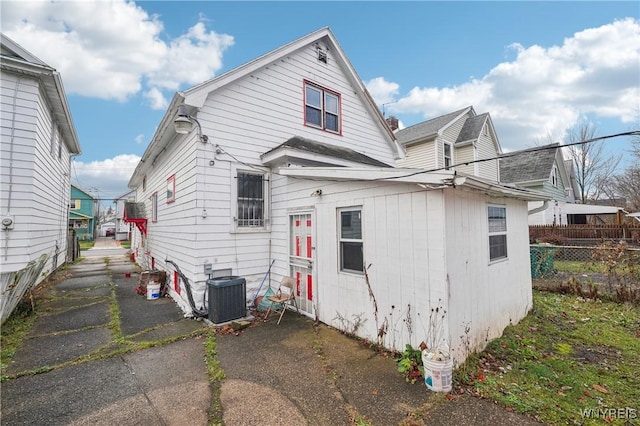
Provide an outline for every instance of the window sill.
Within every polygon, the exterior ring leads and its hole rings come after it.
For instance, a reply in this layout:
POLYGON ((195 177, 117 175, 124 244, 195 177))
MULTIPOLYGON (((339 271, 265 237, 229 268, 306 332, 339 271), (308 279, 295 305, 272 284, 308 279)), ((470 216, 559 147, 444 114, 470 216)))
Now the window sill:
POLYGON ((338 270, 339 274, 347 275, 357 277, 364 277, 364 272, 355 271, 347 270, 338 270))
POLYGON ((491 260, 488 265, 490 266, 496 264, 497 264, 508 261, 510 259, 507 257, 503 257, 505 258, 494 259, 496 260, 491 260))
POLYGON ((269 233, 270 231, 270 227, 257 227, 253 228, 249 227, 243 228, 245 227, 236 227, 231 230, 232 235, 233 234, 250 234, 265 233, 269 233))

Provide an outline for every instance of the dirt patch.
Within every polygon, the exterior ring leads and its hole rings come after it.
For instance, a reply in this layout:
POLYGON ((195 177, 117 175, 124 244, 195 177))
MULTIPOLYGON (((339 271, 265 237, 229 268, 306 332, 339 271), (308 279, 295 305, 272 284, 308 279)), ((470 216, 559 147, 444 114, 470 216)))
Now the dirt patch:
POLYGON ((604 367, 609 367, 618 360, 622 359, 622 353, 615 348, 603 345, 590 345, 581 344, 573 346, 573 358, 580 362, 602 365, 604 367))
POLYGON ((553 324, 555 328, 559 330, 566 331, 572 331, 577 329, 575 328, 577 328, 575 324, 570 322, 567 318, 559 316, 556 316, 548 318, 548 321, 553 324))

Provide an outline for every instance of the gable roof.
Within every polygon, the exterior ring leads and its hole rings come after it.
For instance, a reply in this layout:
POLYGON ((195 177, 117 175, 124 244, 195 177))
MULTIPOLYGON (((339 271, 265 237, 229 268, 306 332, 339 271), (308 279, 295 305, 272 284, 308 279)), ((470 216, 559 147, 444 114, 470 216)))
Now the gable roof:
POLYGON ((397 155, 401 155, 402 151, 396 143, 395 136, 358 74, 339 44, 335 36, 329 27, 324 27, 278 48, 229 71, 179 93, 184 99, 184 103, 198 108, 202 107, 209 93, 227 85, 288 55, 312 43, 322 41, 326 43, 344 70, 347 78, 353 84, 357 94, 362 95, 366 109, 375 119, 380 128, 388 137, 388 142, 393 150, 397 155))
POLYGON ((324 27, 278 48, 231 70, 181 92, 175 93, 155 133, 136 168, 129 182, 129 187, 134 188, 136 183, 142 176, 147 163, 151 164, 158 155, 171 140, 171 133, 166 131, 173 127, 173 121, 178 105, 184 104, 192 116, 195 109, 203 107, 206 100, 210 93, 235 82, 240 79, 277 61, 312 43, 317 43, 321 41, 327 45, 344 71, 356 94, 361 96, 366 109, 380 129, 396 158, 404 157, 404 152, 397 142, 396 137, 373 100, 370 94, 342 49, 329 27, 324 27))
POLYGON ((489 116, 488 112, 483 114, 473 117, 468 118, 465 122, 457 139, 455 143, 458 144, 477 140, 480 135, 483 128, 489 116))
POLYGON ((502 182, 511 183, 537 181, 545 180, 549 178, 558 150, 559 144, 555 143, 542 147, 538 147, 509 153, 502 156, 499 161, 500 169, 500 178, 502 182))
POLYGON ((267 163, 273 161, 277 158, 281 158, 287 156, 293 157, 305 153, 315 154, 314 160, 318 162, 335 163, 342 163, 347 162, 380 167, 393 167, 389 165, 346 147, 341 147, 305 138, 299 136, 295 136, 260 156, 267 163))
POLYGON ((401 145, 406 145, 410 143, 432 138, 436 136, 463 115, 470 111, 473 111, 473 107, 470 106, 420 123, 419 123, 397 131, 396 134, 398 141, 401 145))
POLYGON ((81 153, 78 137, 75 129, 60 75, 57 71, 5 35, 0 32, 0 69, 31 77, 39 80, 51 107, 52 114, 63 136, 65 143, 71 154, 77 155, 81 153))

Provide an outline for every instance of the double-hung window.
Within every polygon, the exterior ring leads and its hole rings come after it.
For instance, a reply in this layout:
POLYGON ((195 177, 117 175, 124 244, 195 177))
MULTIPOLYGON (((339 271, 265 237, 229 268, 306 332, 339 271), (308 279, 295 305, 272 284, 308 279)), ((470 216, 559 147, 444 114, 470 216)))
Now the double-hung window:
POLYGON ((237 170, 236 181, 237 196, 236 201, 237 207, 235 220, 238 228, 261 228, 265 226, 266 218, 266 186, 267 180, 264 173, 237 170))
POLYGON ((360 273, 364 272, 364 261, 362 231, 362 212, 361 208, 351 208, 339 210, 339 241, 340 271, 360 273))
POLYGON ((506 210, 506 206, 492 205, 488 205, 488 220, 489 242, 489 247, 490 261, 494 261, 507 258, 507 233, 506 210))
POLYGON ((152 222, 157 222, 158 218, 158 197, 157 192, 154 192, 150 198, 151 204, 151 216, 152 222))
POLYGON ((311 126, 323 129, 331 132, 340 133, 341 117, 341 99, 339 94, 305 81, 305 124, 311 126))
POLYGON ((449 169, 452 164, 452 145, 449 143, 445 142, 443 148, 444 156, 443 161, 444 159, 444 168, 449 169))

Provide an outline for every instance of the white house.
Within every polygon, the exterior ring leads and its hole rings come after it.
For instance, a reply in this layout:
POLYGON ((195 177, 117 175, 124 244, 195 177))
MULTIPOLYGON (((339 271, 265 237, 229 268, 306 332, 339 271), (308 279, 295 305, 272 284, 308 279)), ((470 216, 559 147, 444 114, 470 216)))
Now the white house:
POLYGON ((132 245, 137 261, 144 267, 168 271, 170 294, 187 313, 202 311, 208 275, 220 271, 246 278, 249 302, 273 260, 272 285, 276 287, 282 276, 295 277, 298 304, 305 315, 398 350, 427 339, 431 309, 441 307, 448 312, 442 326, 443 339, 448 340, 458 361, 463 360, 467 350, 482 348, 490 338, 500 335, 506 325, 517 322, 529 311, 532 303, 527 224, 527 201, 542 199, 539 194, 450 170, 426 174, 424 169, 403 169, 391 167, 404 153, 331 31, 325 27, 217 77, 175 95, 128 185, 136 191, 136 203, 128 203, 124 219, 137 225, 132 245), (173 261, 188 279, 192 298, 174 268, 173 261), (467 327, 469 346, 459 340, 467 327))
POLYGON ((0 34, 1 47, 0 58, 1 115, 0 164, 0 215, 1 219, 0 246, 0 306, 3 323, 28 289, 38 284, 50 273, 64 263, 67 250, 68 219, 70 190, 70 165, 72 156, 80 155, 80 148, 60 76, 56 71, 4 35, 0 34))
POLYGON ((115 201, 116 205, 116 221, 115 225, 116 235, 116 240, 122 241, 130 239, 131 229, 130 224, 126 223, 124 220, 125 203, 130 202, 135 202, 135 191, 131 190, 117 197, 115 201))
POLYGON ((494 181, 500 181, 497 157, 501 152, 499 141, 489 113, 477 115, 472 105, 465 108, 395 131, 398 141, 406 151, 406 156, 395 163, 397 167, 415 167, 429 169, 451 169, 463 173, 476 176, 494 181), (489 161, 484 159, 494 159, 489 161))

